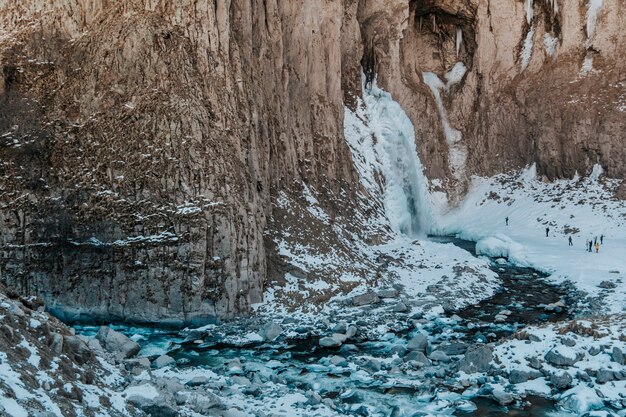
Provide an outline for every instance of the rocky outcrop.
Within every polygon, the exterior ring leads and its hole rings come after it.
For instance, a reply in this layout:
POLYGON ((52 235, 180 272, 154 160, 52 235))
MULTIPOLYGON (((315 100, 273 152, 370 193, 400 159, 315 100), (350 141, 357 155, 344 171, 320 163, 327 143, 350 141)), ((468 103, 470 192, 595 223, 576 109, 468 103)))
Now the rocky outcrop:
POLYGON ((42 295, 56 314, 70 321, 85 319, 156 321, 177 325, 201 323, 247 311, 250 304, 261 300, 266 270, 266 244, 263 237, 271 210, 270 199, 280 191, 299 192, 304 180, 322 194, 351 193, 355 179, 343 133, 343 91, 354 91, 360 82, 358 59, 342 60, 358 53, 359 32, 354 20, 355 6, 338 2, 216 2, 199 7, 194 0, 170 4, 148 1, 109 3, 69 0, 58 2, 1 2, 0 11, 3 77, 2 156, 0 216, 2 226, 0 270, 3 282, 23 293, 42 295))
POLYGON ((375 80, 401 104, 414 124, 418 151, 430 179, 438 179, 454 199, 461 195, 471 174, 494 174, 536 162, 540 173, 552 178, 586 174, 598 162, 611 177, 625 177, 626 143, 620 138, 625 126, 626 86, 623 81, 626 42, 620 32, 626 9, 620 0, 604 0, 598 9, 578 0, 526 1, 429 0, 233 1, 217 0, 202 4, 189 0, 172 3, 149 0, 115 2, 27 0, 22 2, 0 1, 0 159, 0 280, 23 294, 36 294, 47 300, 50 310, 67 321, 99 319, 191 325, 248 312, 252 303, 260 302, 268 278, 283 271, 272 245, 272 233, 296 221, 288 209, 276 214, 273 203, 284 194, 300 200, 304 187, 311 188, 330 219, 351 223, 358 183, 343 135, 343 106, 355 107, 361 90, 361 67, 369 84, 375 80))

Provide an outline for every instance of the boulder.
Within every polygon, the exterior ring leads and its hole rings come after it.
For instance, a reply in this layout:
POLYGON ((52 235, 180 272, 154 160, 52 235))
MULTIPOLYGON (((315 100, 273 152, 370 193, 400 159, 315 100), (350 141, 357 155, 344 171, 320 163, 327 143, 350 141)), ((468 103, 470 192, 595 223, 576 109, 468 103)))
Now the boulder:
POLYGON ((259 330, 259 334, 264 340, 269 341, 273 341, 283 332, 283 328, 277 323, 272 322, 266 324, 259 330))
POLYGON ((120 358, 125 359, 135 356, 140 350, 140 345, 131 340, 123 334, 105 326, 101 326, 95 338, 99 341, 103 348, 120 358))
POLYGON ((544 359, 549 363, 553 365, 560 366, 571 366, 578 362, 578 355, 570 348, 559 346, 552 349, 545 355, 544 359))
POLYGON ((347 331, 347 323, 344 321, 341 322, 337 324, 332 328, 332 332, 335 333, 346 333, 347 331))
POLYGON ((329 362, 333 365, 340 367, 347 367, 348 365, 348 363, 346 359, 341 356, 336 355, 329 357, 329 362))
POLYGON ((511 404, 515 400, 514 396, 510 393, 498 388, 496 388, 492 393, 493 398, 500 404, 502 405, 506 405, 511 404))
POLYGON ((411 351, 422 351, 422 352, 426 351, 428 344, 428 339, 426 335, 421 333, 415 336, 408 341, 407 345, 407 349, 411 351))
POLYGON ((156 369, 158 369, 170 366, 174 366, 176 365, 176 361, 171 357, 167 355, 161 355, 152 362, 152 366, 156 369))
POLYGON ((350 338, 354 337, 357 333, 357 327, 353 325, 349 325, 345 333, 346 338, 350 338))
POLYGON ((398 302, 398 303, 393 306, 392 311, 394 312, 398 312, 400 313, 408 311, 408 307, 401 301, 398 302))
POLYGON ((352 305, 357 306, 361 306, 373 304, 380 302, 380 298, 379 297, 375 292, 367 292, 367 293, 359 295, 352 297, 352 305))
POLYGON ((436 350, 430 354, 430 359, 434 360, 435 361, 446 362, 450 360, 450 357, 444 352, 440 350, 436 350))
POLYGON ((620 365, 626 365, 626 357, 623 353, 621 349, 619 347, 615 347, 612 349, 611 358, 612 360, 620 365))
POLYGON ((404 357, 404 361, 406 362, 413 361, 424 364, 425 365, 431 365, 431 362, 426 356, 423 352, 417 351, 411 351, 405 356, 404 357))
POLYGON ((223 409, 224 406, 220 398, 214 394, 210 392, 205 392, 201 394, 195 394, 187 399, 187 403, 193 411, 201 415, 213 415, 217 409, 223 409))
POLYGON ((603 369, 596 371, 596 382, 599 384, 603 384, 615 380, 613 371, 604 369, 603 369))
POLYGON ((493 352, 491 347, 486 345, 479 346, 474 346, 468 349, 465 354, 463 359, 459 363, 459 370, 466 373, 487 372, 490 368, 493 357, 493 352))
POLYGON ((375 373, 381 370, 381 362, 375 359, 367 359, 359 366, 363 369, 369 373, 375 373))
POLYGON ((468 344, 457 342, 452 343, 448 343, 440 345, 437 349, 444 352, 450 356, 455 356, 464 354, 468 348, 468 344))
POLYGON ((185 385, 189 386, 194 387, 205 385, 209 383, 209 378, 205 376, 200 375, 192 378, 191 380, 187 381, 185 385))
POLYGON ((517 384, 526 382, 530 380, 536 379, 544 375, 537 371, 530 371, 512 370, 509 374, 509 382, 512 384, 517 384))
POLYGON ((571 387, 573 380, 571 376, 568 372, 563 372, 559 374, 550 374, 550 381, 554 387, 560 390, 563 390, 571 387))
POLYGON ((588 353, 592 356, 597 356, 600 352, 601 354, 602 349, 599 347, 595 346, 591 346, 588 351, 588 353))
POLYGON ((388 289, 378 290, 377 295, 381 298, 395 298, 399 295, 398 291, 392 288, 388 289))
POLYGON ((342 338, 337 338, 333 336, 337 335, 335 334, 332 336, 328 337, 324 337, 319 340, 319 345, 323 347, 337 347, 341 346, 343 342, 342 338))

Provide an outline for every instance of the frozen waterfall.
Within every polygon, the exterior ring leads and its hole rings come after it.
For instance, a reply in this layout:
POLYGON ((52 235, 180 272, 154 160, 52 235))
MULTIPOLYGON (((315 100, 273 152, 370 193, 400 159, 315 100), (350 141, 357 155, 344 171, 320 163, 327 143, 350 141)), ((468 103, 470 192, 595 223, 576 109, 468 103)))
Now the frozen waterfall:
POLYGON ((423 167, 416 151, 414 128, 412 123, 400 105, 392 99, 391 95, 379 88, 374 80, 370 88, 363 88, 363 102, 354 114, 346 108, 346 138, 353 153, 355 163, 361 176, 363 185, 379 196, 381 184, 374 179, 381 173, 384 180, 382 195, 386 216, 395 231, 413 237, 426 235, 433 226, 433 220, 428 182, 423 172, 423 167))

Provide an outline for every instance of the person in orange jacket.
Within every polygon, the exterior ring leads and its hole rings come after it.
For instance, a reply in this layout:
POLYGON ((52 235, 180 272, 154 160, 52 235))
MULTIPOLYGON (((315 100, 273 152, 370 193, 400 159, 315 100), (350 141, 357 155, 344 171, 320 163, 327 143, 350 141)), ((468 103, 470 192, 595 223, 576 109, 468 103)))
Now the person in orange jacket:
POLYGON ((598 242, 596 240, 595 247, 596 253, 598 253, 600 246, 598 242))

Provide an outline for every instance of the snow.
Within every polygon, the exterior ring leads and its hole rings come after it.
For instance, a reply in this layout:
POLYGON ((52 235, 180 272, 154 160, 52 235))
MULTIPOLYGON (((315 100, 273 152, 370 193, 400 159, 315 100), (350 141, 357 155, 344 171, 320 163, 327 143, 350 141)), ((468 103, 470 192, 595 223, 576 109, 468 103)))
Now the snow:
MULTIPOLYGON (((441 90, 450 86, 450 81, 445 85, 437 75, 431 72, 423 72, 423 78, 424 82, 429 88, 434 96, 436 105, 439 113, 443 128, 445 137, 449 147, 449 158, 452 172, 456 179, 462 179, 467 157, 467 150, 465 146, 460 143, 462 139, 462 133, 458 130, 452 127, 449 121, 447 113, 441 97, 441 90)), ((458 67, 456 71, 451 71, 451 79, 456 80, 462 68, 458 67)))
POLYGON ((467 70, 467 69, 464 63, 459 61, 455 64, 451 70, 447 72, 444 76, 446 78, 447 82, 445 86, 447 92, 450 88, 450 87, 460 82, 463 78, 467 70))
POLYGON ((596 30, 597 20, 598 14, 603 5, 603 0, 588 0, 587 7, 587 20, 586 24, 587 40, 589 46, 593 40, 594 35, 596 30))
POLYGON ((528 24, 530 25, 532 21, 534 15, 533 4, 534 0, 524 0, 525 2, 526 19, 528 24))
POLYGON ((523 72, 528 66, 530 62, 532 56, 533 48, 533 38, 535 30, 533 26, 526 35, 520 55, 521 63, 521 72, 523 72))
POLYGON ((558 41, 558 38, 557 38, 553 36, 549 33, 545 33, 544 36, 544 46, 547 54, 552 57, 555 53, 558 41))
POLYGON ((158 390, 153 386, 149 384, 144 384, 142 385, 132 386, 127 388, 125 391, 127 398, 133 396, 137 396, 152 400, 156 398, 160 395, 158 390))
POLYGON ((491 256, 505 256, 515 264, 532 267, 549 274, 552 281, 559 282, 570 281, 592 297, 602 297, 607 312, 620 312, 626 310, 626 260, 623 256, 626 246, 626 238, 622 232, 626 224, 626 208, 624 202, 612 198, 612 190, 619 186, 619 181, 598 180, 602 169, 596 165, 590 177, 583 179, 563 180, 545 184, 534 177, 535 170, 534 166, 524 172, 510 176, 502 175, 491 178, 473 178, 471 191, 459 207, 449 211, 444 207, 439 208, 438 232, 442 234, 456 234, 461 238, 478 242, 478 251, 491 256), (606 237, 598 254, 587 252, 584 247, 586 239, 599 238, 601 234, 606 237), (607 291, 597 286, 603 281, 613 282, 617 287, 612 291, 607 291), (550 237, 545 237, 545 227, 550 227, 550 237), (572 236, 574 246, 568 246, 568 236, 572 236), (505 225, 504 218, 509 216, 509 226, 505 225))
POLYGON ((591 55, 587 55, 584 60, 579 75, 583 77, 594 71, 593 68, 593 56, 591 55))

